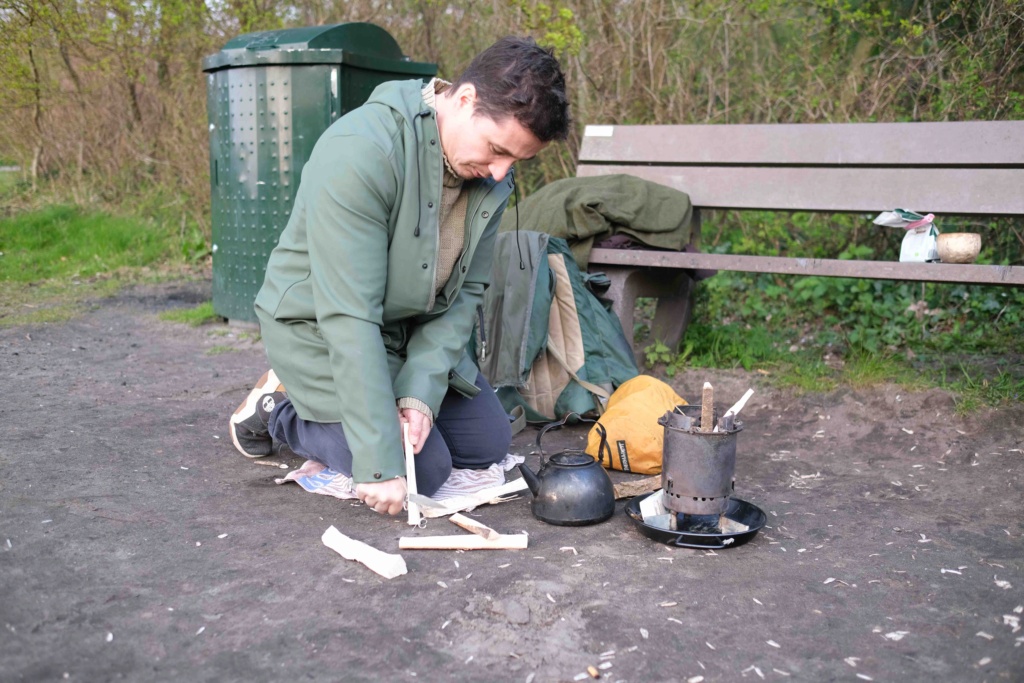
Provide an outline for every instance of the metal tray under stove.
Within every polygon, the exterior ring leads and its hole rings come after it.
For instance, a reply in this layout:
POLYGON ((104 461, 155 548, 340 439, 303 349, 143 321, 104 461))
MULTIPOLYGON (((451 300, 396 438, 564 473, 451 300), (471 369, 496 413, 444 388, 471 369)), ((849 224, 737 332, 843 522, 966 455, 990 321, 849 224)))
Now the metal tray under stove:
POLYGON ((655 526, 645 523, 639 507, 640 501, 653 494, 647 493, 633 498, 627 503, 625 511, 644 535, 659 542, 680 547, 703 549, 721 549, 739 546, 753 538, 766 522, 766 515, 760 508, 753 504, 731 496, 724 515, 727 519, 749 527, 744 531, 729 533, 702 533, 684 530, 672 530, 655 526))

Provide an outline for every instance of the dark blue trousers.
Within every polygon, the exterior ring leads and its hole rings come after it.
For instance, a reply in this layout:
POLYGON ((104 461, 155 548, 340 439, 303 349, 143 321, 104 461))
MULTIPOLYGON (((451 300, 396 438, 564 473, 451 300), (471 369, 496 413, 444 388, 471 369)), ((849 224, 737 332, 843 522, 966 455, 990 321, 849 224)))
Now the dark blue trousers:
MULTIPOLYGON (((414 457, 418 492, 429 496, 436 492, 447 479, 453 467, 469 469, 484 469, 502 460, 507 453, 512 437, 509 419, 493 390, 480 373, 475 384, 482 390, 476 397, 470 399, 450 389, 443 401, 427 440, 420 453, 414 457)), ((289 399, 278 403, 270 416, 269 429, 273 440, 284 444, 298 455, 314 460, 348 476, 352 476, 352 453, 347 443, 341 423, 319 423, 300 419, 289 399)), ((397 419, 397 413, 389 417, 397 419)))

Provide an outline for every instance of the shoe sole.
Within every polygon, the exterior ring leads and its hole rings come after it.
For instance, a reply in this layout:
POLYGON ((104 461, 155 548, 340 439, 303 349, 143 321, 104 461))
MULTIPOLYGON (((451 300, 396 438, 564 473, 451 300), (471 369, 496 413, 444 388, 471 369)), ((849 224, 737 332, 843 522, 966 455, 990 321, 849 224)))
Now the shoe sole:
POLYGON ((246 418, 257 411, 256 405, 259 400, 265 394, 284 390, 275 372, 271 369, 260 378, 245 400, 234 412, 229 421, 229 433, 236 449, 245 456, 249 458, 267 457, 263 455, 254 455, 247 452, 238 441, 235 425, 241 423, 246 418))

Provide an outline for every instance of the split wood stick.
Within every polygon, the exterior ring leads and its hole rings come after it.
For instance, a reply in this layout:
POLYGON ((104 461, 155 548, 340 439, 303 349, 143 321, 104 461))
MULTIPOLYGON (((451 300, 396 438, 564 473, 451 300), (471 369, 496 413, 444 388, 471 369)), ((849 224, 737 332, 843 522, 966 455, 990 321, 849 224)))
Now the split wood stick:
POLYGON ((404 560, 400 555, 386 553, 343 534, 332 525, 322 534, 322 542, 328 547, 347 559, 359 562, 385 578, 390 579, 407 573, 407 568, 404 560))
POLYGON ((511 494, 517 493, 528 488, 526 481, 520 478, 498 486, 488 488, 475 493, 439 501, 440 505, 436 508, 425 508, 421 510, 424 517, 434 518, 448 515, 484 504, 492 502, 501 502, 498 498, 511 494))
POLYGON ((495 540, 499 538, 500 534, 493 529, 460 513, 455 513, 448 519, 453 523, 462 528, 488 540, 495 540))
MULTIPOLYGON (((407 491, 409 493, 418 493, 417 489, 413 448, 409 438, 408 430, 409 426, 408 423, 403 423, 403 437, 405 458, 407 491)), ((414 526, 419 526, 422 518, 420 511, 419 505, 407 499, 408 519, 408 524, 414 526)))
POLYGON ((662 479, 661 474, 637 480, 624 482, 614 485, 614 496, 616 500, 635 496, 662 488, 662 479))
POLYGON ((735 416, 741 411, 749 399, 754 394, 754 389, 748 389, 738 402, 731 406, 725 414, 725 416, 735 416))
POLYGON ((701 419, 700 432, 710 432, 714 429, 713 414, 713 388, 711 384, 706 381, 703 386, 701 419))
POLYGON ((500 535, 494 540, 489 540, 476 535, 458 535, 419 537, 400 537, 399 542, 400 549, 424 549, 447 550, 526 549, 529 537, 525 534, 500 535))

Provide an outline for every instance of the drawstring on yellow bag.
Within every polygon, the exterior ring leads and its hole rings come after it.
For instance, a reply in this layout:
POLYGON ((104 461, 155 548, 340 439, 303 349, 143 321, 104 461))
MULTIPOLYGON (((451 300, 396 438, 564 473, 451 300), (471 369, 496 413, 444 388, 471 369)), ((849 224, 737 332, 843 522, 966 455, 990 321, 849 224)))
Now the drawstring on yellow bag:
POLYGON ((658 422, 659 418, 677 406, 688 404, 668 384, 652 376, 640 375, 623 383, 611 394, 604 413, 589 433, 586 452, 599 461, 605 468, 641 474, 659 474, 662 469, 662 456, 664 429, 658 422), (601 449, 602 435, 606 445, 601 449))

